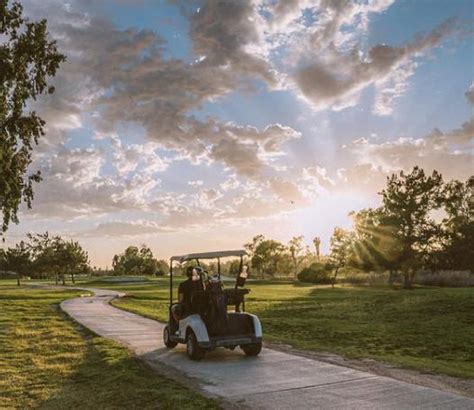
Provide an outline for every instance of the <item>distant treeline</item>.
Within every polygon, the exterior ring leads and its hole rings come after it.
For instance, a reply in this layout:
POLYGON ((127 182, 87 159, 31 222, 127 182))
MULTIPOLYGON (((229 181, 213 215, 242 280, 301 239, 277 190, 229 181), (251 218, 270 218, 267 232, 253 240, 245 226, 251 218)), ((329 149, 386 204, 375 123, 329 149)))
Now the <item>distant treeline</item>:
MULTIPOLYGON (((449 277, 459 283, 472 283, 470 279, 465 281, 466 274, 472 276, 474 269, 474 176, 464 182, 455 180, 444 182, 440 174, 435 171, 429 176, 418 166, 409 173, 400 172, 388 178, 385 188, 380 192, 381 204, 378 208, 366 208, 350 214, 353 220, 353 230, 348 230, 336 227, 330 240, 330 251, 326 256, 320 253, 321 239, 316 236, 312 241, 314 247, 305 246, 303 236, 293 237, 287 244, 258 235, 244 246, 249 255, 245 262, 250 268, 252 278, 296 279, 316 283, 336 284, 341 270, 347 280, 348 272, 371 272, 371 277, 387 275, 387 281, 391 284, 400 279, 405 287, 411 287, 417 273, 424 272, 424 283, 429 283, 425 274, 444 271, 461 272, 449 277)), ((146 245, 127 247, 124 252, 113 257, 111 270, 91 269, 87 255, 78 242, 64 240, 58 236, 46 234, 28 235, 28 240, 19 242, 15 247, 0 251, 0 271, 16 272, 20 276, 28 276, 36 278, 53 277, 58 281, 81 273, 123 275, 166 275, 170 267, 165 260, 157 259, 146 245)), ((224 274, 235 276, 239 270, 239 260, 222 261, 221 267, 224 274)), ((218 270, 214 263, 204 264, 205 268, 212 272, 218 270)), ((443 283, 444 279, 438 275, 438 282, 443 283)))

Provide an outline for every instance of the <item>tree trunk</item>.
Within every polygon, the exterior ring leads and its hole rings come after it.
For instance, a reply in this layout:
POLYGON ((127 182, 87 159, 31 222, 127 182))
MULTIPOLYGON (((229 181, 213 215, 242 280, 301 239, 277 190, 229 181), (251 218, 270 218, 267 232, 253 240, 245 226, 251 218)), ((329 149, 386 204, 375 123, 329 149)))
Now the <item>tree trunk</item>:
POLYGON ((71 280, 73 284, 75 284, 75 280, 74 273, 71 273, 71 280))
POLYGON ((332 288, 333 290, 336 282, 336 281, 339 268, 338 266, 335 270, 335 272, 332 283, 332 288))
POLYGON ((66 285, 65 280, 65 275, 63 274, 61 274, 62 285, 65 286, 66 285))
POLYGON ((20 286, 21 285, 20 274, 17 273, 17 286, 20 286))
POLYGON ((411 276, 408 268, 407 270, 404 271, 404 288, 407 289, 411 289, 412 285, 411 280, 411 276))
POLYGON ((391 287, 393 285, 394 281, 394 274, 393 269, 389 269, 389 274, 388 283, 391 287))
POLYGON ((59 276, 57 273, 55 277, 55 281, 56 287, 58 285, 59 281, 59 276))

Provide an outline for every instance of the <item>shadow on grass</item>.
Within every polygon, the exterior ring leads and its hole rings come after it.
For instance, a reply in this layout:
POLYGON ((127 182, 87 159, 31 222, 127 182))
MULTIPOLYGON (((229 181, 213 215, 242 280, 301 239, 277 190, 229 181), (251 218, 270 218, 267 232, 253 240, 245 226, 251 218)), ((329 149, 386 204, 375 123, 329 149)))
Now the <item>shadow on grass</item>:
MULTIPOLYGON (((138 409, 149 408, 172 409, 215 409, 220 408, 218 402, 204 397, 176 381, 155 372, 141 361, 129 353, 127 349, 114 342, 95 335, 81 327, 75 324, 76 329, 81 335, 87 346, 86 353, 81 362, 75 369, 73 373, 62 379, 60 390, 47 400, 41 403, 39 408, 48 409, 80 408, 85 409, 97 408, 104 409, 121 408, 138 409)), ((66 315, 62 314, 65 320, 70 320, 66 315)))

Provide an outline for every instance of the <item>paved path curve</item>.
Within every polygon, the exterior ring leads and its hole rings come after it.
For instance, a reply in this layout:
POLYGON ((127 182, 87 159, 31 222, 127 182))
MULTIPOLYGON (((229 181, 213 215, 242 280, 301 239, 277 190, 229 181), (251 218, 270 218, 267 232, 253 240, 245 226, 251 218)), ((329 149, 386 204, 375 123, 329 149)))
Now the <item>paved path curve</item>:
POLYGON ((120 296, 119 292, 100 289, 87 289, 96 296, 71 299, 61 303, 61 308, 77 321, 101 336, 115 340, 127 346, 136 354, 152 365, 163 363, 196 380, 203 391, 211 395, 219 396, 229 401, 255 409, 307 409, 311 408, 404 409, 422 408, 431 409, 474 409, 474 400, 461 396, 323 362, 264 348, 260 357, 252 358, 245 357, 237 348, 234 352, 221 348, 209 353, 202 362, 188 360, 183 346, 169 351, 162 344, 163 324, 113 307, 109 303, 111 299, 120 296))

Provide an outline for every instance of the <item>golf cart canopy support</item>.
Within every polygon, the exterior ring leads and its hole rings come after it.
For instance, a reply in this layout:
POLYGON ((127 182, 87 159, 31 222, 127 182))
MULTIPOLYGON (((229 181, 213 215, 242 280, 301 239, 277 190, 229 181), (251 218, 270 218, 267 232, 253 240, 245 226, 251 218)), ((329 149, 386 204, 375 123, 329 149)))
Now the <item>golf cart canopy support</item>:
POLYGON ((178 256, 172 256, 170 261, 177 261, 181 263, 187 261, 192 260, 207 259, 211 259, 236 256, 237 257, 248 255, 245 250, 229 250, 227 251, 220 251, 212 252, 196 253, 178 256))
MULTIPOLYGON (((194 253, 185 255, 177 256, 172 256, 170 259, 170 272, 169 293, 170 307, 173 302, 173 262, 176 261, 180 263, 192 260, 196 260, 196 261, 199 266, 199 259, 218 259, 218 277, 220 278, 221 274, 220 269, 220 258, 227 257, 240 257, 240 263, 239 272, 241 272, 243 267, 243 257, 248 255, 245 250, 228 250, 226 251, 221 251, 198 253, 194 253)), ((237 287, 237 281, 235 286, 237 287)))

